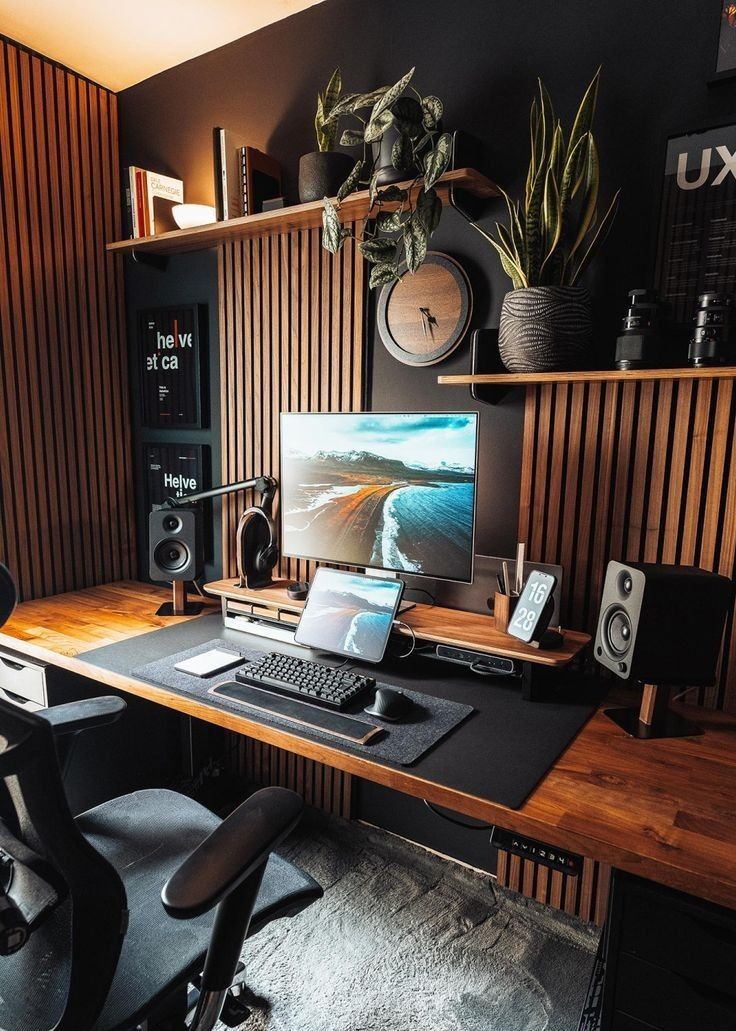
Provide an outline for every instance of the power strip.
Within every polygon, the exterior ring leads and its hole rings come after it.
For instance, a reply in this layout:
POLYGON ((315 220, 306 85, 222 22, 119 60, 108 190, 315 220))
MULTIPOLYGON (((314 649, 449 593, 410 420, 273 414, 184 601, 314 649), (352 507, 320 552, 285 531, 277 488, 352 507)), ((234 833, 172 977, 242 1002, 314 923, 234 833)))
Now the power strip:
POLYGON ((276 641, 294 644, 294 636, 296 629, 296 624, 291 626, 245 614, 235 614, 227 612, 223 617, 223 623, 227 628, 246 632, 246 633, 276 641))
POLYGON ((513 854, 567 874, 571 876, 577 876, 581 873, 583 865, 583 857, 563 849, 494 827, 491 839, 492 846, 513 854))
POLYGON ((433 657, 443 661, 451 662, 468 667, 473 671, 483 675, 489 675, 511 676, 517 672, 514 660, 509 658, 449 645, 439 644, 435 648, 433 657))

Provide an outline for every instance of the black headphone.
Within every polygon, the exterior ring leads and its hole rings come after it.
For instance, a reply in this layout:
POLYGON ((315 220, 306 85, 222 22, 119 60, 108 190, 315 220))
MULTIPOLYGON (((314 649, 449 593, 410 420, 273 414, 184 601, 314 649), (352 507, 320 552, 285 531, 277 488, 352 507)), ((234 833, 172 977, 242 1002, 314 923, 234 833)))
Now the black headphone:
POLYGON ((248 524, 252 518, 257 517, 264 519, 268 528, 269 536, 268 542, 264 545, 259 545, 249 559, 255 572, 261 575, 268 575, 279 560, 279 551, 276 538, 276 529, 269 512, 261 506, 251 506, 242 513, 238 526, 236 541, 236 548, 238 563, 238 570, 241 588, 245 586, 245 565, 243 547, 243 538, 248 524))
POLYGON ((269 539, 266 545, 258 548, 253 558, 254 566, 259 573, 268 573, 277 563, 279 559, 279 551, 276 539, 276 530, 273 520, 268 512, 260 506, 253 506, 245 510, 242 516, 259 516, 265 520, 269 533, 269 539))
POLYGON ((0 563, 0 627, 9 619, 13 612, 17 603, 18 598, 16 585, 10 572, 4 564, 0 563))

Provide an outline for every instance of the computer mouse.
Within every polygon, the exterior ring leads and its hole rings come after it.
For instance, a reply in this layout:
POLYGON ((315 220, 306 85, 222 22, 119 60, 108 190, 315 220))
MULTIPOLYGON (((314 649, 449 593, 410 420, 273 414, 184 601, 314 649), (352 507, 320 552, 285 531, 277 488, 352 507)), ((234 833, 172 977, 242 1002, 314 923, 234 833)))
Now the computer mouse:
POLYGON ((366 712, 388 721, 396 721, 407 715, 414 708, 414 703, 402 691, 386 687, 379 687, 376 691, 373 706, 365 708, 366 712))

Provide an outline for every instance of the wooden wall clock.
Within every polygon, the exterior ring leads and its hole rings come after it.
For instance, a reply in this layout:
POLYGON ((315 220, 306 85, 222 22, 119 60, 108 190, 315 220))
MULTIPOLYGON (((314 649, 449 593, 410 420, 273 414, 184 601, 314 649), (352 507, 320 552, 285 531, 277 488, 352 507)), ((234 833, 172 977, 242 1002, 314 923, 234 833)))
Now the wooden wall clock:
POLYGON ((425 261, 415 274, 406 274, 400 281, 385 285, 379 296, 377 308, 377 324, 380 337, 389 352, 398 360, 408 365, 419 366, 432 365, 444 359, 455 350, 467 330, 472 312, 472 294, 468 276, 456 260, 441 252, 428 252, 425 261))

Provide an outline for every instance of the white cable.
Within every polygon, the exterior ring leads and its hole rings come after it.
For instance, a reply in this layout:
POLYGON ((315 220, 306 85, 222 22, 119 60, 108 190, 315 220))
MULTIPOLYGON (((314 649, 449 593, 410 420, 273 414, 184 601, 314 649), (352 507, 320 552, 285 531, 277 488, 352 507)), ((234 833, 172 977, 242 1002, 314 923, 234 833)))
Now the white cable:
POLYGON ((394 620, 393 625, 396 626, 402 626, 406 628, 410 634, 412 639, 411 646, 407 652, 394 656, 397 658, 404 659, 410 656, 415 650, 417 642, 415 633, 412 627, 402 620, 394 620))

